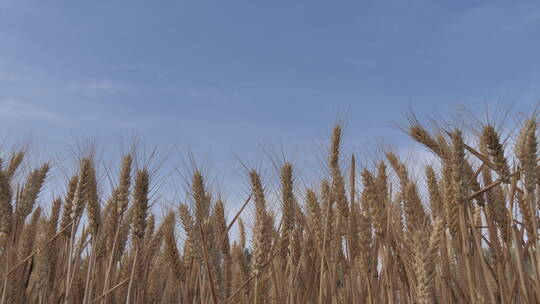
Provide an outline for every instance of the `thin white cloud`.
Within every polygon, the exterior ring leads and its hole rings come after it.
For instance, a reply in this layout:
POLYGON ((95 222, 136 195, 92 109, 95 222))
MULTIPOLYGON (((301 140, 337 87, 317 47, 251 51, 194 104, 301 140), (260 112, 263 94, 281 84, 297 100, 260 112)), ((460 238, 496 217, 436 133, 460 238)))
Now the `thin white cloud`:
POLYGON ((540 19, 540 11, 536 10, 537 11, 532 11, 525 15, 522 19, 523 23, 534 23, 539 21, 540 19))
POLYGON ((17 101, 11 100, 4 101, 0 101, 0 116, 4 119, 37 119, 47 121, 53 121, 57 122, 61 120, 61 117, 54 113, 38 106, 17 101))
POLYGON ((7 71, 0 70, 0 83, 8 83, 21 80, 20 76, 14 73, 7 71))
POLYGON ((511 7, 488 5, 471 8, 465 11, 446 27, 447 31, 460 33, 465 32, 480 32, 484 34, 491 33, 499 39, 501 34, 511 35, 516 32, 520 33, 525 29, 529 29, 532 25, 540 20, 540 12, 536 9, 531 8, 527 6, 515 6, 511 7))
POLYGON ((138 73, 148 74, 153 76, 159 79, 164 79, 165 77, 164 73, 159 69, 156 66, 148 64, 140 63, 136 63, 134 64, 119 64, 113 67, 115 69, 121 71, 126 71, 138 73))
POLYGON ((0 8, 3 9, 13 8, 16 5, 18 1, 12 0, 0 0, 0 8))
POLYGON ((130 87, 126 84, 118 82, 107 80, 102 80, 93 82, 73 84, 68 86, 67 90, 73 92, 81 93, 90 97, 96 97, 108 95, 112 95, 124 92, 130 91, 130 87))

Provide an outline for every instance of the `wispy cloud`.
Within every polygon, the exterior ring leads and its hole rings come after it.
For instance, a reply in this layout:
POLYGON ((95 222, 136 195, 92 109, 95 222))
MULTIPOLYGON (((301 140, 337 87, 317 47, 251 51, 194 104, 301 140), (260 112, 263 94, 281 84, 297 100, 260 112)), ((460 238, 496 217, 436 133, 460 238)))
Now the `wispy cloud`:
POLYGON ((461 15, 445 28, 451 32, 472 32, 491 33, 495 35, 499 38, 501 34, 511 34, 515 32, 519 33, 528 29, 540 20, 540 11, 526 6, 501 7, 490 5, 474 7, 464 11, 461 15))
POLYGON ((0 116, 4 119, 12 119, 16 120, 23 119, 36 119, 53 122, 57 122, 61 120, 61 117, 55 113, 42 108, 38 106, 21 102, 12 100, 6 100, 4 101, 0 101, 0 116))
POLYGON ((100 80, 92 82, 84 83, 79 83, 70 85, 67 87, 67 91, 80 93, 90 97, 98 97, 108 95, 112 95, 131 91, 130 86, 124 83, 114 81, 106 80, 100 80))
POLYGON ((125 71, 130 72, 141 73, 145 74, 150 75, 159 79, 164 79, 165 77, 164 73, 157 67, 153 65, 141 63, 135 63, 133 64, 119 64, 114 66, 113 69, 120 71, 125 71))
POLYGON ((14 7, 17 3, 19 1, 11 0, 0 0, 0 8, 5 9, 14 7))
POLYGON ((0 83, 7 83, 20 80, 20 76, 14 73, 7 71, 0 70, 0 83))

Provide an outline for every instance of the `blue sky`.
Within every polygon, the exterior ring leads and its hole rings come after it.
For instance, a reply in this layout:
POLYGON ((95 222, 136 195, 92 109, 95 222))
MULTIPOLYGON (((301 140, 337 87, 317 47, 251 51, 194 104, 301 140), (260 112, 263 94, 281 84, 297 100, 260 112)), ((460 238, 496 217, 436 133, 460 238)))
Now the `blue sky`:
MULTIPOLYGON (((307 151, 313 155, 319 141, 327 136, 336 119, 346 119, 346 139, 353 150, 368 147, 379 137, 400 143, 403 135, 391 125, 403 120, 403 112, 409 105, 420 114, 453 113, 463 104, 479 114, 485 106, 515 102, 514 111, 531 111, 540 98, 540 4, 536 1, 148 1, 46 1, 0 0, 0 137, 7 140, 30 138, 47 151, 61 152, 82 138, 93 138, 106 149, 136 134, 146 146, 157 146, 167 151, 173 145, 181 152, 192 151, 199 162, 208 163, 212 173, 241 171, 237 158, 248 159, 247 164, 255 166, 264 157, 260 147, 283 152, 294 160, 302 159, 307 151)), ((223 173, 226 179, 236 173, 223 173)))

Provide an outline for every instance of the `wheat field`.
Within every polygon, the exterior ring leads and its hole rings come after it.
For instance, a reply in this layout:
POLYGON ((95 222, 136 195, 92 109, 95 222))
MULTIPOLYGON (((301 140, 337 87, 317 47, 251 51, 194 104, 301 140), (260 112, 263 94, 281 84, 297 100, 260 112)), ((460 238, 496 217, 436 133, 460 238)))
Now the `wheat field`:
POLYGON ((534 116, 511 128, 517 131, 504 138, 493 124, 486 123, 473 130, 454 128, 429 128, 413 120, 403 128, 421 147, 433 154, 435 160, 417 173, 396 153, 386 150, 373 165, 357 166, 355 159, 340 155, 342 128, 336 125, 330 140, 327 162, 328 174, 319 181, 317 187, 307 189, 297 186, 294 163, 285 162, 280 169, 277 213, 270 207, 268 200, 270 194, 257 170, 249 170, 250 194, 242 201, 233 205, 213 196, 201 171, 193 170, 188 203, 178 203, 161 217, 151 205, 149 196, 153 186, 150 169, 134 166, 133 154, 124 155, 112 192, 105 196, 97 177, 95 160, 82 156, 63 194, 50 202, 41 199, 49 168, 47 163, 16 179, 27 154, 19 151, 2 160, 0 170, 0 251, 1 303, 317 303, 540 303, 540 258, 538 242, 540 180, 537 150, 537 122, 534 116))

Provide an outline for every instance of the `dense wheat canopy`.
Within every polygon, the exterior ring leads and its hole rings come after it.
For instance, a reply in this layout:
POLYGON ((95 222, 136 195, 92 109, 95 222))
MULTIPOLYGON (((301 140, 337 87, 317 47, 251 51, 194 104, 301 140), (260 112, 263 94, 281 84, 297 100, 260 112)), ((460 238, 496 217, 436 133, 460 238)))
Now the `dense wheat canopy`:
POLYGON ((435 160, 422 170, 410 166, 395 152, 387 151, 372 166, 364 167, 356 163, 357 154, 347 159, 342 154, 342 126, 336 126, 329 142, 327 164, 319 164, 329 169, 317 187, 305 189, 295 182, 298 178, 294 162, 283 162, 278 175, 278 193, 270 193, 260 173, 254 169, 248 170, 250 193, 240 207, 214 195, 201 171, 192 170, 188 203, 178 202, 174 208, 165 211, 152 208, 156 183, 147 167, 134 166, 133 155, 125 155, 110 195, 105 197, 93 157, 82 157, 64 193, 51 202, 41 201, 49 170, 48 162, 27 172, 26 178, 14 179, 28 155, 18 151, 0 162, 0 251, 1 303, 387 303, 540 303, 540 257, 538 244, 540 180, 536 117, 531 117, 518 126, 509 126, 517 133, 503 139, 499 128, 487 122, 474 130, 455 128, 430 130, 414 119, 404 128, 413 140, 434 154, 435 160), (268 202, 272 194, 279 199, 278 210, 273 210, 268 202), (254 216, 245 213, 246 208, 254 210, 254 216))

